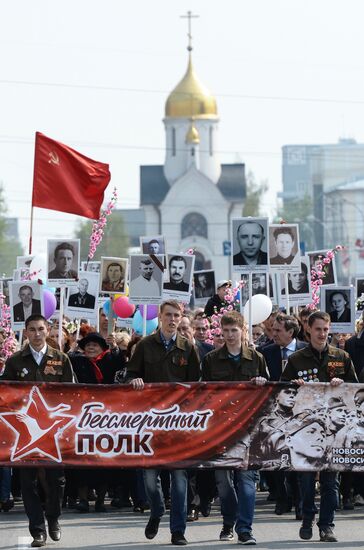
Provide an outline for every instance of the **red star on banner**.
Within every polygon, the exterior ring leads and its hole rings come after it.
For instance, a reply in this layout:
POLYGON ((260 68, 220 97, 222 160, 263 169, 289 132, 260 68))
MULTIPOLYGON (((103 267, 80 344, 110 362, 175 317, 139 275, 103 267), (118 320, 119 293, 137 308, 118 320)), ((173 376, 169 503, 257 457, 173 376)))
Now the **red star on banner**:
POLYGON ((44 456, 49 458, 57 462, 61 462, 62 460, 58 439, 64 429, 70 425, 76 417, 72 415, 64 414, 64 411, 70 410, 70 406, 65 404, 60 404, 53 408, 48 406, 43 397, 38 387, 34 386, 31 390, 29 396, 29 401, 26 407, 16 412, 6 413, 0 414, 0 418, 9 426, 16 435, 16 439, 15 444, 12 450, 11 460, 16 461, 30 455, 37 456, 39 452, 44 456))

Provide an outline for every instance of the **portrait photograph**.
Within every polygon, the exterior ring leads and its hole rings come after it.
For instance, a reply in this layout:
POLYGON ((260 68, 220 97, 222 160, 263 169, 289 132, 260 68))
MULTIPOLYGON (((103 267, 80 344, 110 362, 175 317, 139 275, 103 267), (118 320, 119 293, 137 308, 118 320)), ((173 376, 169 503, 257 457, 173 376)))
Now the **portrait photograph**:
POLYGON ((118 293, 125 294, 128 272, 128 259, 115 257, 101 257, 101 266, 100 271, 101 275, 100 280, 100 292, 107 294, 114 294, 118 293))
POLYGON ((357 305, 356 308, 357 311, 363 311, 364 309, 364 278, 356 278, 355 282, 356 294, 356 300, 361 299, 362 303, 357 305))
POLYGON ((183 254, 167 254, 167 260, 169 277, 169 281, 163 283, 163 299, 169 298, 179 300, 183 302, 189 302, 192 288, 192 281, 195 259, 195 255, 183 254))
POLYGON ((343 287, 329 287, 321 288, 321 310, 326 312, 330 315, 331 323, 331 333, 349 333, 355 331, 355 304, 354 287, 350 286, 343 287))
POLYGON ((70 318, 92 318, 96 316, 96 312, 98 305, 98 295, 100 274, 90 271, 79 271, 79 278, 75 286, 68 288, 65 312, 70 318))
MULTIPOLYGON (((252 296, 259 294, 263 294, 269 297, 269 277, 268 273, 252 273, 252 296)), ((240 308, 243 315, 243 310, 249 298, 249 274, 242 274, 241 277, 242 285, 240 288, 240 308)))
MULTIPOLYGON (((335 255, 329 264, 323 264, 322 269, 324 273, 322 280, 323 281, 321 286, 336 285, 337 281, 336 272, 336 259, 335 255)), ((326 254, 328 250, 321 250, 317 251, 311 251, 306 253, 310 260, 310 271, 317 266, 318 263, 322 261, 326 254)))
POLYGON ((81 264, 81 269, 82 271, 86 271, 86 270, 91 272, 100 273, 100 269, 101 263, 100 261, 92 261, 86 262, 88 261, 82 261, 81 264))
POLYGON ((269 226, 269 263, 271 271, 296 272, 300 270, 300 262, 301 256, 300 252, 299 239, 298 224, 273 224, 269 226))
POLYGON ((71 284, 77 280, 78 276, 80 261, 80 239, 47 239, 47 280, 50 282, 65 285, 71 284))
POLYGON ((141 250, 143 254, 164 255, 166 251, 165 238, 161 235, 155 236, 140 236, 140 244, 141 250))
POLYGON ((216 293, 215 284, 215 274, 214 270, 202 270, 200 271, 195 271, 193 274, 194 290, 194 294, 196 303, 204 303, 216 293))
POLYGON ((269 240, 268 223, 268 218, 261 218, 248 217, 244 218, 233 218, 231 224, 232 262, 232 268, 233 272, 247 272, 251 271, 260 272, 266 272, 269 270, 268 259, 269 240))
POLYGON ((1 291, 2 293, 5 297, 5 302, 8 307, 10 303, 9 292, 9 285, 13 280, 13 278, 9 277, 4 277, 0 279, 1 281, 1 291))
POLYGON ((13 330, 20 330, 25 328, 25 322, 28 317, 35 314, 42 315, 44 314, 44 308, 42 286, 36 281, 12 281, 9 285, 10 308, 11 316, 11 322, 13 330))
MULTIPOLYGON (((301 271, 297 272, 288 273, 287 277, 289 302, 291 306, 304 306, 312 301, 312 296, 309 258, 306 256, 300 258, 301 271)), ((286 295, 287 291, 286 286, 286 279, 284 275, 280 274, 281 281, 281 305, 285 307, 286 301, 286 295)))
POLYGON ((162 300, 163 274, 163 255, 158 255, 154 258, 148 254, 130 255, 130 272, 129 295, 129 299, 132 303, 139 304, 159 304, 162 300))

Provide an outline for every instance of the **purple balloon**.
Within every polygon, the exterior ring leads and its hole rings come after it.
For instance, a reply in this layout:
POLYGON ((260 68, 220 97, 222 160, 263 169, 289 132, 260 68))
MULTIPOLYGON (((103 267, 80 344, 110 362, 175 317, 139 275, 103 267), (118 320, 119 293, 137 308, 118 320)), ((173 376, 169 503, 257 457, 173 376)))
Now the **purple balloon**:
POLYGON ((43 290, 44 310, 44 315, 46 319, 49 319, 54 313, 56 309, 57 301, 55 295, 50 291, 46 289, 43 290))
POLYGON ((147 311, 146 318, 148 320, 156 319, 154 318, 158 317, 158 306, 154 305, 150 305, 144 306, 145 305, 140 305, 139 308, 142 318, 144 314, 144 307, 147 307, 147 311))

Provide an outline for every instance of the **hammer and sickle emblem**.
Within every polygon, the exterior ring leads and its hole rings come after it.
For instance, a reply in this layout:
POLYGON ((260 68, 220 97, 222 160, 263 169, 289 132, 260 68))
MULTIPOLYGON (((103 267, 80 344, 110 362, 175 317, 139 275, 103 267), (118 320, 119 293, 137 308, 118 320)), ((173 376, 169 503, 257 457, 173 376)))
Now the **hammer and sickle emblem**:
POLYGON ((48 161, 50 163, 54 165, 59 165, 60 163, 58 155, 54 152, 51 152, 48 154, 50 158, 48 161))

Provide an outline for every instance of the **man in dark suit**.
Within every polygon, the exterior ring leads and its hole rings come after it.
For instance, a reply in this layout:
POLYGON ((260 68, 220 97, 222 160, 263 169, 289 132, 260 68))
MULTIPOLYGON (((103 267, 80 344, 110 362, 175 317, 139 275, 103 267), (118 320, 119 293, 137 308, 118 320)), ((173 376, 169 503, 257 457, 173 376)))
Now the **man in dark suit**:
POLYGON ((163 289, 170 290, 182 292, 189 292, 189 285, 184 280, 184 276, 187 268, 187 264, 186 259, 182 256, 172 256, 169 261, 169 266, 170 282, 164 284, 163 289))
POLYGON ((24 322, 30 315, 41 314, 41 304, 40 300, 33 299, 34 293, 33 288, 28 285, 24 285, 19 288, 19 292, 18 294, 21 302, 13 306, 14 322, 24 322))
MULTIPOLYGON (((286 365, 289 357, 294 352, 309 345, 296 339, 300 329, 299 324, 296 318, 292 316, 283 314, 278 314, 274 322, 272 329, 274 343, 262 348, 258 348, 264 357, 266 361, 271 381, 279 381, 286 365)), ((297 487, 297 481, 292 473, 287 474, 278 470, 269 476, 270 484, 270 488, 275 493, 276 499, 275 514, 280 515, 291 510, 292 496, 295 500, 296 516, 300 520, 301 513, 297 487)))
POLYGON ((70 307, 78 307, 83 308, 94 309, 95 305, 95 296, 91 295, 92 294, 87 293, 89 283, 87 279, 84 278, 79 280, 78 288, 79 292, 75 294, 71 294, 69 298, 68 305, 70 307))
POLYGON ((239 225, 236 238, 241 251, 233 256, 233 265, 267 265, 268 262, 267 253, 262 251, 261 247, 265 239, 263 226, 259 223, 254 221, 247 221, 239 225))

